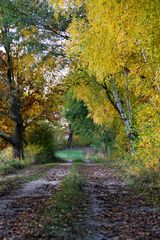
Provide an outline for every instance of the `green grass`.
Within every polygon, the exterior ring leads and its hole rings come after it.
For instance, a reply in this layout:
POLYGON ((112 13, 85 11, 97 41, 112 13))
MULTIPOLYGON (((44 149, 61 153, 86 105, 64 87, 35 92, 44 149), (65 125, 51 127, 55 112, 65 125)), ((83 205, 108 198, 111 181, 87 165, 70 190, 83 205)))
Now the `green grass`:
POLYGON ((78 216, 77 211, 78 208, 82 203, 83 192, 84 180, 82 176, 78 171, 75 166, 72 166, 72 167, 69 172, 62 181, 60 185, 60 189, 50 198, 46 205, 46 207, 42 215, 42 219, 43 219, 42 225, 44 226, 44 230, 45 236, 53 236, 57 238, 55 239, 72 239, 69 237, 71 233, 72 234, 73 229, 77 228, 76 224, 78 223, 78 216), (67 233, 66 229, 68 229, 67 233))
POLYGON ((22 169, 32 164, 30 160, 26 159, 27 160, 22 160, 12 159, 14 160, 9 160, 1 162, 0 163, 0 175, 6 175, 14 173, 18 170, 22 169))
POLYGON ((76 162, 83 162, 84 158, 84 155, 83 150, 60 150, 62 151, 57 151, 56 153, 56 157, 63 159, 67 161, 68 160, 72 160, 76 162))

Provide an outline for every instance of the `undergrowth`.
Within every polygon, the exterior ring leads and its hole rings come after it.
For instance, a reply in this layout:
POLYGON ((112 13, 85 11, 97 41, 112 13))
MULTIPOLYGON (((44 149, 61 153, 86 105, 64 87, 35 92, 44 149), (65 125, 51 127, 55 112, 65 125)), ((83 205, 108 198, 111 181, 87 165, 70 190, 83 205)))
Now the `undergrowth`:
POLYGON ((92 161, 94 163, 102 164, 108 168, 112 168, 117 169, 117 171, 122 177, 126 182, 128 186, 132 188, 133 191, 137 192, 137 194, 142 194, 145 198, 147 202, 150 202, 156 205, 160 205, 160 162, 155 164, 153 160, 149 162, 146 160, 134 160, 132 156, 132 155, 127 154, 120 158, 113 158, 111 155, 110 157, 105 153, 98 151, 95 153, 94 151, 90 151, 87 155, 86 157, 92 161))
POLYGON ((83 193, 84 179, 76 169, 75 167, 72 167, 69 173, 60 184, 60 188, 53 197, 50 198, 46 205, 45 213, 43 215, 43 221, 45 236, 50 237, 54 237, 58 239, 72 239, 72 235, 77 232, 79 227, 76 224, 77 221, 75 220, 78 218, 77 209, 80 207, 83 196, 83 193))
POLYGON ((25 167, 32 164, 30 160, 28 159, 22 160, 14 159, 10 159, 12 160, 0 161, 0 173, 1 175, 5 175, 13 173, 17 170, 23 169, 25 167))
POLYGON ((131 161, 123 161, 123 169, 124 173, 123 175, 125 178, 127 183, 133 190, 137 192, 137 194, 142 194, 145 198, 147 202, 150 202, 156 205, 160 205, 160 164, 153 167, 147 167, 143 162, 139 161, 135 161, 129 160, 131 161))

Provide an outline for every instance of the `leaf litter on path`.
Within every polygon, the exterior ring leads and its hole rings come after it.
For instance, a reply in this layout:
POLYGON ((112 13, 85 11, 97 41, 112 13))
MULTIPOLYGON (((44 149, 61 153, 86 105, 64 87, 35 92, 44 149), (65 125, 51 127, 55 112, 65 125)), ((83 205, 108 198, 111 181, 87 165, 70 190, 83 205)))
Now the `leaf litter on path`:
POLYGON ((91 227, 93 233, 85 239, 96 240, 110 240, 108 239, 116 240, 120 239, 121 240, 145 240, 160 239, 160 213, 159 209, 145 202, 142 196, 137 194, 129 188, 116 172, 116 170, 112 169, 107 169, 103 166, 94 166, 90 165, 84 167, 83 171, 86 175, 87 181, 86 189, 85 190, 90 197, 90 212, 88 216, 88 223, 91 227))
POLYGON ((54 192, 57 188, 61 180, 67 173, 69 165, 60 165, 50 169, 45 177, 41 179, 32 181, 28 183, 26 183, 19 189, 10 193, 9 195, 1 197, 0 200, 0 239, 8 240, 13 239, 40 239, 39 236, 41 228, 39 224, 39 216, 47 200, 54 192))
MULTIPOLYGON (((151 204, 146 202, 141 194, 137 194, 133 189, 129 188, 117 173, 117 169, 108 169, 104 166, 98 165, 87 164, 78 166, 80 171, 85 177, 86 181, 84 192, 84 198, 82 201, 81 207, 75 208, 74 215, 76 216, 70 216, 73 222, 78 228, 70 234, 69 238, 64 237, 56 240, 142 240, 156 240, 160 239, 160 213, 159 209, 151 204), (78 224, 75 222, 78 220, 78 224)), ((23 188, 16 191, 5 197, 0 198, 0 239, 6 240, 13 239, 26 239, 30 240, 35 239, 57 239, 53 237, 47 238, 42 233, 43 226, 41 224, 39 217, 47 201, 51 195, 53 195, 61 180, 67 173, 68 169, 68 165, 60 165, 49 170, 45 178, 23 185, 23 188)), ((66 231, 69 226, 66 224, 66 231)))

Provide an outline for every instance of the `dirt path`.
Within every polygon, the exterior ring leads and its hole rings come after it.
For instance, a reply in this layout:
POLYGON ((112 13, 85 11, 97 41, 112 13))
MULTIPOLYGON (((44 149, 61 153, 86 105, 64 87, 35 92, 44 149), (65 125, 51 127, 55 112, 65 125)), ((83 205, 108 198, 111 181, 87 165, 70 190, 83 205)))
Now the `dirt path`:
MULTIPOLYGON (((78 236, 73 235, 70 239, 66 238, 56 239, 56 240, 121 240, 156 240, 160 239, 160 210, 145 202, 142 195, 138 194, 128 187, 117 174, 116 169, 112 169, 97 165, 87 163, 79 166, 81 174, 85 176, 86 182, 84 192, 84 209, 82 203, 80 208, 76 210, 76 215, 80 215, 78 224, 79 228, 77 231, 78 236)), ((42 234, 41 227, 39 219, 40 213, 43 209, 46 202, 50 196, 54 194, 64 176, 67 174, 69 165, 59 165, 50 169, 44 177, 25 184, 19 189, 12 192, 8 195, 0 198, 0 240, 21 240, 26 239, 30 240, 39 239, 54 239, 56 238, 46 238, 42 234)), ((73 224, 76 224, 76 221, 73 216, 73 224)))
POLYGON ((19 189, 10 193, 9 195, 0 198, 0 239, 6 240, 15 239, 15 240, 22 239, 40 239, 38 236, 40 227, 39 224, 39 213, 43 208, 46 201, 54 192, 57 188, 59 184, 62 179, 66 174, 68 170, 69 165, 60 165, 50 169, 47 174, 46 177, 26 183, 19 189))
POLYGON ((110 240, 108 239, 117 240, 145 240, 160 239, 160 213, 159 209, 145 203, 144 199, 141 195, 137 195, 130 189, 126 185, 117 174, 115 169, 107 169, 104 167, 88 165, 88 166, 83 167, 83 171, 85 174, 87 179, 86 192, 89 197, 90 195, 90 213, 87 220, 88 224, 90 225, 92 230, 90 236, 86 239, 95 240, 110 240))

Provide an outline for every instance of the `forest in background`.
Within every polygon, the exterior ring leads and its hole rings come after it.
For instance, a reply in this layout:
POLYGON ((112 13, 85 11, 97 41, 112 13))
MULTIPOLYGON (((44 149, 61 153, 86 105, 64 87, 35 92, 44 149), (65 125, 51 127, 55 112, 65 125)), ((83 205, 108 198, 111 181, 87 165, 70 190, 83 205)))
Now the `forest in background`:
POLYGON ((123 163, 129 173, 158 183, 160 168, 160 126, 160 44, 159 40, 160 32, 160 2, 156 0, 152 1, 148 0, 121 1, 89 0, 61 1, 53 1, 1 0, 0 7, 0 131, 1 142, 0 167, 2 172, 29 162, 43 163, 56 160, 54 153, 56 149, 66 147, 65 135, 73 136, 76 145, 89 146, 98 152, 103 152, 103 158, 110 159, 115 159, 123 163), (13 157, 10 148, 7 146, 13 146, 13 157))

